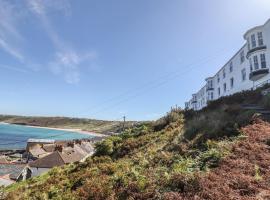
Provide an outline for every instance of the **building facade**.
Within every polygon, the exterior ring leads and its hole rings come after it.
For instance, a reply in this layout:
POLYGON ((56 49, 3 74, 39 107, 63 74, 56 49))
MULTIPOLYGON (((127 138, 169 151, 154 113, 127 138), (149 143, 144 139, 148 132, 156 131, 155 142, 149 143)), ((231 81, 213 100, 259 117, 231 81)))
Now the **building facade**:
POLYGON ((193 94, 191 100, 185 103, 186 110, 187 109, 199 110, 207 106, 207 102, 218 99, 223 96, 227 96, 245 90, 249 90, 260 86, 266 83, 270 83, 270 75, 269 71, 270 63, 270 18, 264 25, 255 27, 249 30, 244 34, 244 38, 246 42, 234 56, 217 72, 214 76, 206 78, 206 83, 197 93, 193 94))

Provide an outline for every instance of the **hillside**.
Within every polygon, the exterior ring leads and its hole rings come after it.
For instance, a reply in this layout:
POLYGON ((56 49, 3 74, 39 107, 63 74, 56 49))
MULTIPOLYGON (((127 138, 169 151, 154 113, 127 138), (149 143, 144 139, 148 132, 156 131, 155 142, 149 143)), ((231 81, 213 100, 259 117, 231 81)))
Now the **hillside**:
POLYGON ((99 200, 112 199, 166 199, 170 200, 195 199, 209 199, 214 200, 241 199, 245 200, 270 198, 270 184, 269 180, 270 174, 270 124, 264 120, 268 119, 266 110, 252 110, 250 105, 256 105, 269 109, 270 95, 262 96, 261 90, 240 93, 214 101, 207 108, 198 112, 175 109, 171 111, 164 117, 152 123, 144 123, 125 131, 118 136, 112 136, 96 145, 96 154, 83 163, 77 163, 60 168, 55 168, 43 176, 13 185, 3 190, 5 199, 93 199, 99 200), (266 113, 261 116, 259 113, 266 113))
MULTIPOLYGON (((103 133, 105 134, 108 132, 120 132, 123 126, 123 122, 117 121, 107 121, 103 120, 85 119, 76 118, 58 117, 32 117, 18 116, 4 115, 0 115, 0 122, 4 122, 14 124, 29 125, 33 126, 50 127, 54 128, 75 129, 81 129, 85 131, 91 131, 99 133, 103 133)), ((129 127, 138 122, 127 122, 126 121, 125 126, 129 127)))

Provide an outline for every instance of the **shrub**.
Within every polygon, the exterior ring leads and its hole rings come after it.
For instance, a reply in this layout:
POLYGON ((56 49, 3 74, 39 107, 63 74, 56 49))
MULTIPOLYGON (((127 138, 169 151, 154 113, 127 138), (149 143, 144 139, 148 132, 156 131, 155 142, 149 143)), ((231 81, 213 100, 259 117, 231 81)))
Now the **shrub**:
POLYGON ((100 156, 111 155, 113 153, 113 149, 114 145, 113 146, 113 141, 109 139, 107 139, 101 142, 99 142, 95 144, 95 148, 96 152, 95 151, 95 156, 100 156))
POLYGON ((226 154, 227 153, 222 150, 219 150, 215 148, 211 148, 213 149, 207 150, 208 151, 202 153, 199 157, 199 165, 201 170, 204 170, 208 168, 213 168, 218 167, 218 165, 220 161, 226 154))
POLYGON ((199 182, 198 177, 197 175, 192 175, 174 174, 169 181, 168 184, 169 189, 176 192, 186 193, 191 192, 196 192, 200 191, 201 187, 199 182))
POLYGON ((264 96, 261 102, 261 104, 264 108, 269 109, 270 109, 270 94, 266 94, 268 95, 264 96))
POLYGON ((159 131, 163 129, 170 124, 178 121, 183 121, 183 112, 182 110, 177 108, 178 109, 172 109, 171 112, 167 113, 168 114, 164 117, 163 117, 155 122, 153 126, 154 127, 154 131, 159 131))

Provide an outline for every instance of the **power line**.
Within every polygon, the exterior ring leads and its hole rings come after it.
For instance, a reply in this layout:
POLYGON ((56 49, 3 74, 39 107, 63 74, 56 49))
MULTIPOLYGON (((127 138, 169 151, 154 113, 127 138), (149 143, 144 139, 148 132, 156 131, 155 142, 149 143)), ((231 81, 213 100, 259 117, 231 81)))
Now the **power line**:
POLYGON ((161 86, 167 83, 172 80, 176 79, 177 77, 182 76, 188 73, 192 70, 198 67, 200 67, 200 65, 205 64, 214 59, 218 57, 220 55, 216 55, 203 61, 203 62, 200 63, 199 62, 197 67, 193 67, 193 65, 190 65, 185 68, 188 69, 183 72, 178 70, 168 76, 168 75, 166 76, 167 78, 161 81, 160 81, 153 85, 154 84, 144 87, 139 87, 144 90, 140 90, 136 93, 130 96, 125 98, 118 101, 114 104, 104 107, 96 112, 92 113, 92 115, 95 115, 107 110, 111 109, 118 105, 131 99, 137 98, 139 96, 150 90, 152 90, 161 86))
MULTIPOLYGON (((75 114, 77 116, 81 114, 88 113, 89 110, 95 110, 100 107, 102 107, 107 103, 109 103, 119 99, 119 98, 127 95, 132 94, 132 93, 150 86, 154 84, 156 84, 156 82, 158 82, 162 79, 170 79, 170 77, 175 75, 177 73, 181 73, 180 69, 177 70, 169 72, 164 75, 163 75, 140 86, 134 89, 127 90, 127 91, 120 94, 114 97, 108 99, 104 101, 100 104, 97 104, 81 111, 75 114)), ((194 66, 192 65, 202 64, 198 62, 204 61, 203 62, 207 59, 207 62, 218 57, 218 56, 223 55, 224 51, 228 51, 225 49, 221 49, 223 50, 218 51, 217 55, 210 57, 210 59, 209 60, 209 56, 203 58, 198 61, 191 63, 183 67, 186 67, 184 68, 190 67, 194 66)))

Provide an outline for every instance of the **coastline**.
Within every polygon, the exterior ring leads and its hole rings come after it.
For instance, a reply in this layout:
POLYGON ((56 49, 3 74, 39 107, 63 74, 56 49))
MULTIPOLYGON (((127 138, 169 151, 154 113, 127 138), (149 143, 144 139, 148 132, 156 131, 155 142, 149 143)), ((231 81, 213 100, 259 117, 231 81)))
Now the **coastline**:
POLYGON ((107 135, 99 133, 94 132, 86 131, 79 129, 74 129, 60 128, 50 127, 34 126, 30 125, 16 124, 4 122, 0 122, 0 124, 18 125, 19 125, 27 127, 36 128, 44 129, 57 130, 62 131, 73 132, 81 134, 83 134, 95 137, 106 137, 107 135))

